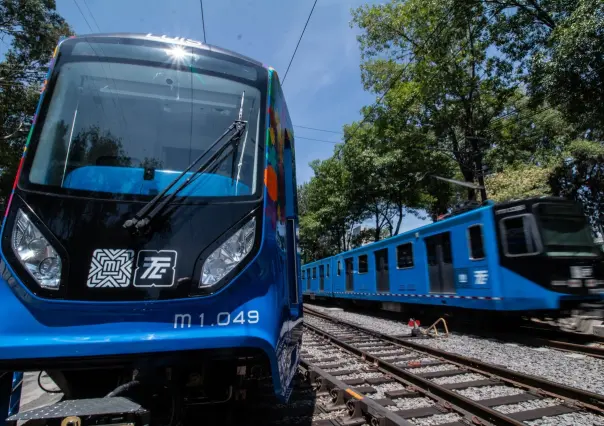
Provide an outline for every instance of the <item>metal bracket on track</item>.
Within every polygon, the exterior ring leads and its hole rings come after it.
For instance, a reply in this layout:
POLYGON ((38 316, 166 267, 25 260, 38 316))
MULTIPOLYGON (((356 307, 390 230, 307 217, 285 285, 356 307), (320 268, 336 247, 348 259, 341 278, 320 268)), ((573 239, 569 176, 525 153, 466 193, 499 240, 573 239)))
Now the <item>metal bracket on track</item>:
POLYGON ((425 330, 426 331, 422 330, 422 334, 432 337, 440 337, 439 334, 438 329, 436 326, 442 321, 445 332, 445 334, 444 332, 445 337, 449 337, 449 332, 446 320, 445 319, 441 317, 425 330), (430 330, 434 330, 434 334, 430 334, 430 330))

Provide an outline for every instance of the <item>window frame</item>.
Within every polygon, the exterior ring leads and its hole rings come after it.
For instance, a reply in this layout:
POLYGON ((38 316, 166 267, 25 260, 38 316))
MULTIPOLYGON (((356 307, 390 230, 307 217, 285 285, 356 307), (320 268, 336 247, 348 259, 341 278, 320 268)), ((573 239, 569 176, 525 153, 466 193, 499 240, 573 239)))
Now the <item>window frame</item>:
POLYGON ((501 236, 501 243, 504 255, 511 258, 520 257, 537 256, 543 253, 543 246, 541 240, 541 238, 535 217, 532 213, 521 213, 523 214, 514 215, 500 218, 498 224, 501 236), (536 252, 527 253, 519 254, 510 254, 508 249, 507 240, 507 235, 505 231, 504 223, 506 220, 519 218, 520 217, 529 217, 530 224, 536 244, 536 252))
POLYGON ((466 235, 467 239, 468 251, 469 260, 475 261, 479 261, 487 259, 487 254, 485 245, 484 230, 484 225, 481 223, 474 223, 476 224, 469 225, 466 229, 466 235), (474 258, 473 255, 472 239, 471 238, 470 228, 473 228, 477 226, 480 230, 480 235, 482 247, 483 257, 479 258, 474 258))
POLYGON ((337 260, 337 276, 341 276, 341 275, 342 267, 341 269, 342 264, 341 260, 337 260))
POLYGON ((317 278, 317 271, 316 266, 312 268, 312 278, 313 280, 317 278))
POLYGON ((358 273, 359 275, 363 274, 367 274, 369 272, 368 255, 369 254, 361 254, 357 257, 358 267, 358 273), (366 266, 366 270, 363 272, 361 272, 361 257, 365 257, 366 266))
POLYGON ((409 242, 405 242, 400 244, 395 247, 396 263, 396 269, 398 270, 413 269, 415 266, 414 245, 413 241, 409 242), (399 260, 398 251, 399 247, 401 247, 407 244, 411 246, 411 253, 412 265, 410 266, 399 267, 399 260))

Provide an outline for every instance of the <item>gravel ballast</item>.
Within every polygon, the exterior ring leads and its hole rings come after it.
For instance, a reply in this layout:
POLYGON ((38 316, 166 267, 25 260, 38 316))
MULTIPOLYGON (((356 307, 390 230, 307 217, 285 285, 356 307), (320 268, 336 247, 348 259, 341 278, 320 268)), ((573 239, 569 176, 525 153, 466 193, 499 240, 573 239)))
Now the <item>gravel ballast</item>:
POLYGON ((544 417, 540 419, 524 422, 530 426, 604 426, 604 416, 599 416, 589 413, 569 413, 561 415, 549 417, 544 417))
MULTIPOLYGON (((416 343, 477 359, 481 361, 506 367, 511 370, 540 377, 569 386, 604 395, 604 360, 588 356, 578 359, 571 357, 568 353, 549 348, 533 348, 526 346, 483 339, 453 333, 447 338, 421 339, 413 340, 416 343)), ((306 304, 309 308, 323 312, 335 318, 350 322, 375 331, 390 335, 401 335, 410 334, 411 328, 405 323, 373 317, 368 315, 329 309, 319 306, 306 304)))

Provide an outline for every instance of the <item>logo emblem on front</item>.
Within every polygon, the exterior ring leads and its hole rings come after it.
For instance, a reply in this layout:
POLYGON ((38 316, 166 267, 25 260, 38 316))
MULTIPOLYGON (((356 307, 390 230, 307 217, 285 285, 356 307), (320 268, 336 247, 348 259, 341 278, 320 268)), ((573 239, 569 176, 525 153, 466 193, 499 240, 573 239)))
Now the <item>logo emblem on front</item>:
POLYGON ((133 283, 134 287, 173 287, 175 279, 175 270, 177 259, 177 252, 172 250, 162 250, 158 251, 148 250, 141 250, 138 254, 133 283))
POLYGON ((87 287, 92 288, 124 288, 129 286, 132 275, 132 267, 134 256, 134 250, 116 249, 96 249, 93 253, 87 283, 87 287))

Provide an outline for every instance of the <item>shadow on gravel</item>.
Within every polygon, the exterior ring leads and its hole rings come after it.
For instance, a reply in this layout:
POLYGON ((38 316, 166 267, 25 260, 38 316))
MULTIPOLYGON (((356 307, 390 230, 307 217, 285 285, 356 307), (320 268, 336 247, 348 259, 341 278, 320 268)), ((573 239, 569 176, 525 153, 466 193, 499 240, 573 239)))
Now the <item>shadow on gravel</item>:
POLYGON ((248 426, 271 426, 284 425, 311 426, 316 403, 316 398, 314 390, 298 376, 294 380, 294 389, 287 404, 280 403, 272 394, 272 386, 267 386, 248 393, 246 401, 233 401, 221 406, 202 408, 192 411, 187 417, 185 426, 197 426, 206 424, 248 426))

